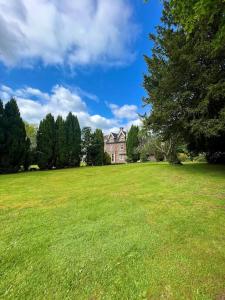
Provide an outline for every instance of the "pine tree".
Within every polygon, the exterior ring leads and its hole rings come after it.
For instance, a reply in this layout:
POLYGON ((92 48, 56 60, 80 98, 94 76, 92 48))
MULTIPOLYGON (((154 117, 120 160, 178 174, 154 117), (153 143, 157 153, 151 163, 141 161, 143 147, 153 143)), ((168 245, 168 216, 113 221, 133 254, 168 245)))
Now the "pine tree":
POLYGON ((101 129, 96 129, 93 135, 93 139, 92 154, 93 165, 98 166, 100 166, 104 164, 104 137, 101 129))
POLYGON ((0 173, 3 172, 4 160, 6 148, 5 145, 5 140, 6 136, 5 135, 6 131, 5 116, 3 103, 0 98, 0 173))
POLYGON ((127 140, 126 145, 127 143, 127 161, 130 162, 136 162, 139 160, 139 156, 140 156, 137 150, 139 143, 138 135, 139 131, 139 127, 137 126, 132 125, 128 133, 127 140))
POLYGON ((37 162, 40 169, 50 169, 54 166, 55 162, 55 124, 54 117, 50 114, 48 114, 40 123, 39 128, 37 134, 37 162))
POLYGON ((70 112, 67 117, 65 122, 66 134, 66 142, 67 160, 67 164, 71 167, 80 166, 81 146, 81 131, 80 127, 79 122, 76 116, 75 116, 70 112))
MULTIPOLYGON (((16 102, 13 98, 5 105, 4 114, 5 124, 3 132, 5 131, 5 148, 2 159, 3 166, 2 167, 5 172, 17 172, 24 163, 24 159, 26 155, 26 151, 28 151, 27 141, 25 127, 22 118, 20 117, 20 113, 16 102)), ((1 113, 3 111, 1 105, 1 113)))
POLYGON ((55 148, 55 163, 57 168, 62 168, 66 166, 67 164, 67 154, 66 135, 65 122, 61 116, 58 116, 56 120, 55 127, 56 131, 55 148))

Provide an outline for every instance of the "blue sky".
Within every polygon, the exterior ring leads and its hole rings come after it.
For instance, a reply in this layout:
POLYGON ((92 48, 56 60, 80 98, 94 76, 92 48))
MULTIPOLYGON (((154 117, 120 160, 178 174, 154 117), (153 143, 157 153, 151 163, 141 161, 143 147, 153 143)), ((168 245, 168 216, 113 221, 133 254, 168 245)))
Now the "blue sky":
POLYGON ((0 96, 5 102, 12 96, 16 97, 23 118, 32 123, 38 123, 47 113, 60 114, 64 116, 70 111, 77 115, 82 126, 98 127, 107 132, 123 126, 128 128, 132 123, 139 124, 138 113, 144 113, 141 100, 145 93, 142 84, 143 77, 146 67, 143 57, 144 53, 150 55, 152 45, 148 38, 148 34, 155 31, 155 26, 159 24, 162 8, 160 0, 153 0, 146 4, 141 0, 79 0, 75 1, 67 0, 62 1, 52 0, 20 0, 16 1, 0 0, 0 60, 0 96))

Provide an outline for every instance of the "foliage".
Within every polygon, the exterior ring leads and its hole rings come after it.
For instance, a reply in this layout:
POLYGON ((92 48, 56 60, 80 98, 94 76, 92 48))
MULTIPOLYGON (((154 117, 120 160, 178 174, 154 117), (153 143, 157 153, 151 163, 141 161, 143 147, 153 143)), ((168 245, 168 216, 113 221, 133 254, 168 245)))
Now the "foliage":
POLYGON ((127 161, 130 162, 135 162, 139 160, 140 156, 139 152, 137 151, 139 143, 138 135, 139 131, 139 127, 134 125, 132 125, 128 133, 127 138, 126 144, 127 154, 127 161))
POLYGON ((101 129, 96 129, 94 133, 93 134, 93 148, 92 153, 93 161, 93 165, 98 166, 100 166, 104 164, 104 137, 101 129))
POLYGON ((216 50, 223 49, 225 42, 225 20, 224 16, 225 6, 225 0, 190 0, 186 1, 180 0, 171 0, 170 3, 176 21, 182 25, 187 33, 188 33, 190 38, 192 33, 196 30, 203 29, 204 31, 204 28, 214 26, 215 34, 212 39, 213 45, 216 50))
POLYGON ((200 163, 204 162, 205 164, 206 160, 206 155, 204 153, 200 153, 199 155, 198 153, 198 156, 193 157, 193 160, 197 162, 202 162, 200 163))
POLYGON ((104 162, 103 160, 104 165, 110 165, 111 163, 111 159, 110 155, 106 152, 104 152, 104 162))
POLYGON ((100 166, 104 164, 104 137, 101 129, 96 129, 93 133, 90 127, 84 127, 82 130, 82 150, 83 158, 85 162, 88 166, 100 166))
POLYGON ((82 153, 84 161, 87 164, 85 165, 91 166, 93 164, 92 159, 92 153, 93 137, 92 132, 90 127, 84 127, 82 130, 82 153))
POLYGON ((36 139, 38 127, 34 124, 31 124, 27 122, 24 122, 25 126, 26 134, 30 141, 30 146, 33 150, 35 148, 37 143, 36 144, 36 139))
POLYGON ((66 142, 67 162, 68 166, 73 167, 75 167, 80 166, 81 154, 81 131, 80 127, 79 122, 76 116, 75 116, 70 112, 67 117, 65 122, 66 136, 66 142))
POLYGON ((225 246, 224 232, 225 216, 224 211, 225 167, 205 164, 186 164, 181 168, 166 164, 153 164, 145 163, 103 167, 72 169, 67 170, 14 174, 7 176, 0 176, 1 237, 0 250, 1 255, 0 266, 1 271, 0 294, 2 299, 149 299, 222 299, 224 294, 225 246))
POLYGON ((191 35, 188 39, 181 25, 176 23, 177 21, 171 11, 167 1, 164 5, 163 24, 157 28, 157 35, 150 36, 154 43, 153 54, 151 58, 146 56, 149 74, 144 77, 144 86, 148 93, 148 97, 145 98, 145 104, 150 104, 152 107, 151 115, 145 117, 145 125, 161 136, 165 141, 172 140, 171 155, 171 161, 177 161, 176 150, 180 144, 187 143, 189 151, 196 152, 207 152, 209 157, 216 153, 221 153, 225 152, 225 101, 224 97, 225 81, 225 52, 221 50, 214 51, 213 41, 220 26, 220 18, 214 20, 214 23, 206 26, 200 26, 192 30, 191 35))
POLYGON ((55 164, 55 124, 54 117, 50 114, 48 114, 40 123, 37 133, 37 163, 40 169, 51 169, 55 164))
POLYGON ((0 149, 0 155, 1 153, 0 162, 0 172, 17 172, 21 167, 24 163, 24 160, 26 156, 27 151, 29 151, 29 141, 26 136, 25 127, 21 117, 20 118, 20 113, 16 101, 12 99, 8 102, 7 102, 4 108, 2 102, 0 102, 0 138, 2 143, 0 149))
POLYGON ((139 145, 137 149, 140 154, 141 159, 142 161, 146 161, 149 157, 153 155, 155 157, 156 161, 160 161, 167 160, 168 162, 175 163, 173 162, 179 163, 180 161, 177 157, 178 148, 174 148, 174 144, 175 144, 171 138, 165 141, 163 139, 161 135, 154 133, 153 133, 145 128, 142 128, 139 132, 138 136, 139 138, 139 145))
POLYGON ((61 116, 58 116, 55 123, 55 164, 56 168, 62 168, 66 166, 67 164, 67 146, 66 133, 65 122, 61 116))
POLYGON ((6 152, 6 122, 4 108, 3 103, 0 98, 0 173, 3 166, 4 156, 6 152))
POLYGON ((184 162, 188 160, 189 158, 189 156, 185 153, 178 153, 178 157, 179 161, 184 162))

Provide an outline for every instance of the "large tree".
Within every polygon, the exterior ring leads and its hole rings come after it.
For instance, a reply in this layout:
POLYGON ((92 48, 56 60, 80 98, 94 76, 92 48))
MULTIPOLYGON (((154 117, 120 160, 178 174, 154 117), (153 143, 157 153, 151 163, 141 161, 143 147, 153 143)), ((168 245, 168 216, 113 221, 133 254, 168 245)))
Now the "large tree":
POLYGON ((3 146, 1 158, 1 168, 2 172, 17 172, 24 163, 25 156, 27 151, 29 151, 29 142, 27 138, 24 124, 22 119, 15 99, 11 99, 7 104, 6 102, 5 108, 0 104, 1 121, 0 122, 4 125, 0 125, 2 129, 1 132, 1 139, 3 139, 3 146))
POLYGON ((145 125, 162 136, 164 140, 173 140, 173 145, 171 154, 171 161, 176 162, 176 148, 180 143, 187 142, 189 149, 195 152, 206 151, 209 158, 220 153, 220 157, 224 157, 225 145, 224 139, 225 127, 225 100, 224 96, 225 82, 225 52, 219 50, 215 51, 213 41, 218 30, 219 21, 215 20, 214 24, 209 24, 192 30, 191 34, 188 38, 184 29, 174 16, 170 8, 169 3, 165 1, 164 3, 163 24, 157 28, 157 35, 150 36, 154 44, 152 57, 145 57, 148 67, 149 72, 144 79, 144 86, 148 93, 148 97, 145 98, 145 103, 150 104, 152 108, 151 113, 145 120, 145 125))
POLYGON ((171 0, 170 5, 175 19, 178 23, 182 25, 189 38, 196 29, 205 30, 205 28, 213 26, 216 33, 213 37, 211 41, 213 44, 215 50, 223 50, 225 42, 225 20, 224 16, 225 6, 225 0, 190 0, 186 1, 182 0, 171 0))
POLYGON ((56 132, 55 137, 56 135, 55 142, 55 164, 57 168, 62 168, 66 166, 67 164, 67 144, 65 122, 61 116, 58 116, 56 120, 55 127, 56 132))
POLYGON ((104 149, 104 137, 101 129, 96 129, 93 133, 90 127, 84 127, 82 130, 82 150, 83 158, 85 162, 88 166, 98 166, 103 165, 105 160, 104 149))
POLYGON ((80 166, 81 152, 81 131, 80 127, 79 122, 76 116, 75 116, 70 112, 67 117, 65 122, 66 136, 66 144, 67 158, 67 162, 68 166, 72 167, 76 166, 80 166))
POLYGON ((132 125, 128 133, 126 144, 127 152, 127 161, 130 162, 135 162, 139 160, 140 156, 139 152, 138 151, 139 140, 138 137, 139 131, 139 127, 134 125, 132 125))
POLYGON ((6 138, 6 128, 5 115, 3 103, 0 98, 0 172, 2 172, 5 153, 6 151, 6 144, 5 146, 6 138))
POLYGON ((93 147, 92 151, 93 165, 98 166, 100 166, 104 164, 104 137, 101 129, 96 129, 94 133, 93 134, 93 147))
POLYGON ((55 124, 54 117, 50 114, 48 114, 40 123, 37 134, 37 162, 40 169, 51 169, 55 164, 55 124))

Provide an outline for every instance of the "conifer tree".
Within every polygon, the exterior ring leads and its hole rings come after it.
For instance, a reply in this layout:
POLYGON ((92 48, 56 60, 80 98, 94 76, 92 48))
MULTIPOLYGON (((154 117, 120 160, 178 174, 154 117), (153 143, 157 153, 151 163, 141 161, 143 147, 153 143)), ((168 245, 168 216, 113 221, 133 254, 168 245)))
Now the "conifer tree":
POLYGON ((3 103, 0 98, 0 173, 3 172, 3 164, 5 152, 5 131, 6 129, 4 108, 3 103))
POLYGON ((37 162, 40 169, 50 169, 54 166, 55 162, 55 124, 54 117, 50 114, 48 114, 40 123, 39 128, 37 134, 37 162))
POLYGON ((98 166, 100 166, 104 164, 104 137, 101 129, 96 129, 93 135, 93 147, 92 151, 93 165, 98 166))
POLYGON ((81 131, 80 127, 79 122, 76 116, 75 116, 70 112, 67 117, 65 122, 66 134, 66 141, 67 161, 67 165, 71 167, 80 166, 81 146, 81 131))
POLYGON ((128 133, 127 140, 126 145, 127 143, 127 161, 130 162, 136 162, 139 160, 139 156, 140 156, 137 150, 139 143, 138 135, 139 131, 139 127, 137 126, 132 125, 128 133))
POLYGON ((55 164, 57 168, 62 168, 66 166, 67 164, 67 154, 66 135, 65 122, 61 116, 58 116, 56 120, 55 128, 56 130, 55 149, 55 164))
POLYGON ((152 57, 145 57, 148 67, 148 73, 144 78, 144 86, 148 94, 144 102, 151 105, 151 113, 145 117, 145 125, 155 133, 161 135, 164 141, 172 140, 171 154, 170 161, 174 163, 179 162, 176 153, 177 147, 185 142, 192 153, 206 152, 208 161, 212 162, 225 163, 225 99, 224 95, 225 85, 225 58, 224 45, 218 37, 225 27, 220 20, 224 20, 224 4, 220 1, 187 1, 175 0, 171 2, 164 1, 162 24, 158 26, 156 35, 149 35, 154 44, 152 57), (200 12, 201 16, 195 18, 188 35, 185 31, 190 18, 200 12), (207 14, 204 13, 204 7, 207 7, 207 14), (170 3, 174 5, 171 10, 170 3), (187 18, 184 17, 187 12, 187 18))
POLYGON ((4 112, 3 114, 2 104, 0 109, 4 116, 3 119, 4 119, 3 136, 5 134, 5 147, 2 159, 3 166, 2 167, 5 172, 17 172, 23 164, 26 153, 28 150, 28 148, 25 127, 22 118, 20 117, 20 113, 15 99, 11 99, 5 106, 4 112))

